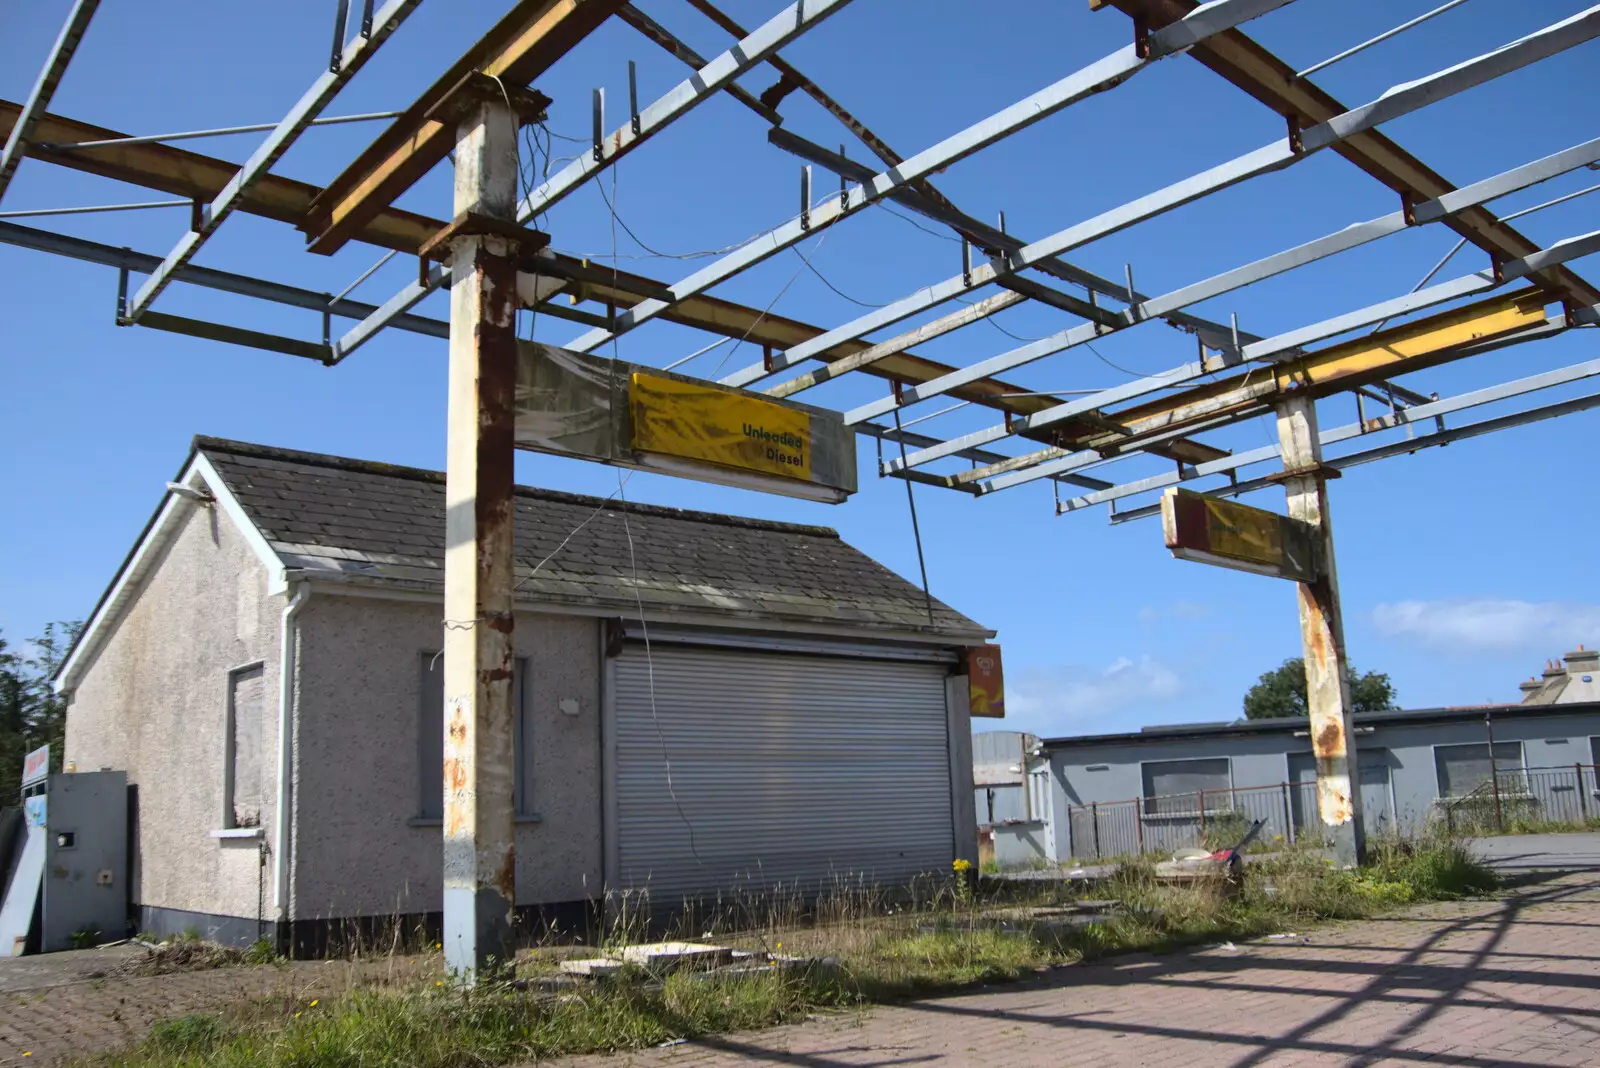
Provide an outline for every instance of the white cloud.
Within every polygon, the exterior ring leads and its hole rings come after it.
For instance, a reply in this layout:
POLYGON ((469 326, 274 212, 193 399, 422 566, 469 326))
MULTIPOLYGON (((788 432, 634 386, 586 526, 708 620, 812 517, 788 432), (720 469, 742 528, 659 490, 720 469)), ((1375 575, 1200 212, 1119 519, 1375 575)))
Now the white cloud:
POLYGON ((1463 598, 1427 601, 1404 601, 1377 605, 1372 612, 1373 625, 1383 634, 1466 652, 1533 650, 1545 655, 1567 651, 1582 642, 1592 646, 1600 641, 1600 605, 1566 602, 1530 602, 1511 599, 1463 598))
POLYGON ((1085 665, 1065 665, 1027 670, 1007 682, 1007 728, 1028 730, 1044 736, 1118 729, 1123 725, 1106 721, 1170 704, 1186 691, 1183 680, 1174 670, 1147 654, 1136 659, 1120 657, 1099 671, 1085 665))

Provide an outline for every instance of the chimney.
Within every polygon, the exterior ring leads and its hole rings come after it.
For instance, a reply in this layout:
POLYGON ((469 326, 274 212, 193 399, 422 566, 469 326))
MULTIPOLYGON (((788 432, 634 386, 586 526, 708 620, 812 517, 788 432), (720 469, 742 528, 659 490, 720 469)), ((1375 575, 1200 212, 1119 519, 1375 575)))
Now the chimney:
POLYGON ((1547 661, 1547 665, 1543 675, 1546 680, 1565 677, 1566 673, 1566 669, 1560 660, 1547 661))
POLYGON ((1519 684, 1519 688, 1523 694, 1522 703, 1529 703, 1533 698, 1543 687, 1543 683, 1538 678, 1531 678, 1519 684))
POLYGON ((1586 675, 1592 676, 1600 673, 1600 651, 1589 651, 1581 643, 1575 651, 1565 654, 1565 668, 1570 675, 1580 677, 1586 675))

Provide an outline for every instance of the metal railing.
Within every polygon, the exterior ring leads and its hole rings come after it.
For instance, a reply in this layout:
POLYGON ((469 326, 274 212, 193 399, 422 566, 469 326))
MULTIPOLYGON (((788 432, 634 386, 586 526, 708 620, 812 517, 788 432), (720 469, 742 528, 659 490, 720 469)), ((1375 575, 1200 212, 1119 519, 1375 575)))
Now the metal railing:
MULTIPOLYGON (((1320 839, 1316 783, 1302 782, 1240 788, 1217 788, 1187 793, 1067 806, 1067 818, 1071 855, 1081 862, 1162 853, 1188 847, 1216 850, 1234 846, 1256 819, 1265 822, 1255 850, 1296 844, 1308 836, 1320 839)), ((1457 834, 1528 833, 1600 827, 1600 765, 1573 765, 1502 770, 1460 797, 1436 799, 1431 815, 1457 834)))
POLYGON ((1264 822, 1257 849, 1294 842, 1317 826, 1315 783, 1282 783, 1258 787, 1206 789, 1190 793, 1067 806, 1072 856, 1084 861, 1167 852, 1188 846, 1219 850, 1235 846, 1255 820, 1264 822))
POLYGON ((1600 781, 1596 765, 1579 764, 1498 771, 1462 797, 1443 798, 1436 802, 1440 817, 1452 831, 1467 834, 1500 833, 1522 833, 1582 829, 1600 823, 1600 781))

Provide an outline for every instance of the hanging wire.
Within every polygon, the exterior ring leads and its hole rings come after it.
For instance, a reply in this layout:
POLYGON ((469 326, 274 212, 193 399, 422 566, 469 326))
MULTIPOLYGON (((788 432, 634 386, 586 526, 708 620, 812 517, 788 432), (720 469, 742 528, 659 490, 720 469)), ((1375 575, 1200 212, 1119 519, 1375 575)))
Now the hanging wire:
MULTIPOLYGON (((715 379, 735 352, 743 345, 750 335, 798 278, 805 268, 803 263, 789 278, 742 335, 737 342, 722 358, 709 377, 715 379)), ((831 230, 823 230, 811 250, 813 256, 824 243, 831 230)))
POLYGON ((838 296, 860 307, 871 309, 887 307, 887 304, 867 302, 854 297, 844 292, 832 282, 799 250, 798 246, 790 246, 790 251, 794 252, 823 284, 838 296))
MULTIPOLYGON (((914 498, 912 479, 902 476, 901 481, 905 484, 909 510, 916 549, 927 615, 930 626, 934 624, 934 615, 920 530, 914 498)), ((902 470, 908 474, 909 468, 898 403, 893 411, 902 466, 902 470)))
MULTIPOLYGON (((1600 183, 1552 199, 1501 217, 1501 222, 1508 222, 1595 192, 1600 190, 1600 183)), ((1465 247, 1467 239, 1462 237, 1408 292, 1416 293, 1439 273, 1451 259, 1465 247)), ((1373 326, 1369 334, 1378 332, 1392 320, 1392 316, 1383 319, 1373 326)))

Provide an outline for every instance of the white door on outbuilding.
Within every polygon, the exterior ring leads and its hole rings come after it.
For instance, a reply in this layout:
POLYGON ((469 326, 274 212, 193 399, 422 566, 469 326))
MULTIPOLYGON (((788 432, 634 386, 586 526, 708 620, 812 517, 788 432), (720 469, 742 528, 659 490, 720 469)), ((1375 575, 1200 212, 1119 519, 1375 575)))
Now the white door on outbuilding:
POLYGON ((946 693, 949 664, 672 645, 629 642, 613 662, 611 749, 614 817, 613 888, 648 888, 653 908, 673 907, 688 897, 781 885, 809 894, 837 881, 887 883, 907 880, 924 872, 948 873, 955 855, 946 693))

